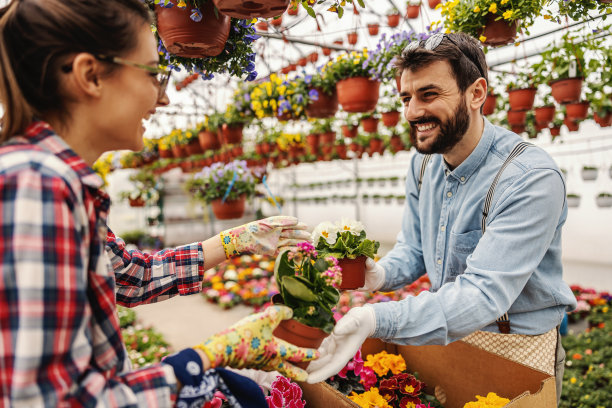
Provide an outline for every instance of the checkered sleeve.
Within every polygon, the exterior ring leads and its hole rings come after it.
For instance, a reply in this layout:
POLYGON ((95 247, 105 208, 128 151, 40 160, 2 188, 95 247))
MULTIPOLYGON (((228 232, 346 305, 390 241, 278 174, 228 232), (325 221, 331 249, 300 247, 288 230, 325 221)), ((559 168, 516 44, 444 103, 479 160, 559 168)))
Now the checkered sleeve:
POLYGON ((200 292, 204 269, 204 256, 202 246, 200 242, 161 251, 154 254, 149 254, 136 250, 126 250, 126 243, 109 230, 107 235, 106 250, 114 269, 117 286, 117 302, 123 306, 132 307, 146 303, 151 303, 167 299, 178 294, 187 295, 200 292))
MULTIPOLYGON (((2 267, 0 271, 0 406, 22 407, 95 406, 103 405, 125 407, 148 406, 171 406, 175 400, 176 378, 163 364, 119 375, 117 368, 121 356, 114 353, 116 349, 109 346, 109 338, 104 342, 103 328, 93 326, 92 294, 89 290, 88 261, 89 231, 86 212, 82 202, 63 178, 45 169, 22 169, 14 174, 0 173, 0 213, 1 221, 0 260, 2 267)), ((117 343, 120 335, 117 327, 112 340, 117 343)), ((113 316, 108 316, 107 323, 111 322, 113 316)))

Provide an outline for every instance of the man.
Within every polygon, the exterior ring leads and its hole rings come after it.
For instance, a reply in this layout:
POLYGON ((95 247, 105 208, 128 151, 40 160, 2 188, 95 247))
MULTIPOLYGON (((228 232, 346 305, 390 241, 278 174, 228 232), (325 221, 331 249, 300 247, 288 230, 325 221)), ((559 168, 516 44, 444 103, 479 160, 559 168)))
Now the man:
POLYGON ((476 41, 465 34, 437 34, 427 40, 409 44, 395 64, 402 74, 400 96, 404 106, 404 115, 411 125, 411 141, 419 153, 412 157, 406 183, 406 201, 401 230, 394 248, 376 264, 369 259, 364 290, 396 290, 428 273, 432 286, 431 290, 398 302, 383 303, 354 308, 338 323, 333 333, 320 348, 322 357, 310 365, 309 383, 321 381, 338 372, 355 353, 367 337, 378 337, 393 343, 416 345, 434 344, 443 345, 461 339, 469 342, 475 336, 502 336, 506 339, 520 339, 512 346, 520 351, 525 342, 536 341, 543 354, 548 346, 552 350, 544 356, 547 364, 536 367, 557 375, 559 395, 565 354, 558 341, 557 328, 566 312, 577 305, 570 288, 562 281, 561 246, 561 230, 567 215, 564 179, 550 155, 531 144, 509 155, 522 140, 514 133, 493 125, 482 116, 481 109, 487 94, 487 67, 484 54, 476 41), (491 197, 488 212, 485 207, 490 186, 509 156, 509 161, 500 174, 491 197), (521 334, 525 336, 510 336, 501 333, 521 334), (507 313, 508 318, 495 322, 507 313))

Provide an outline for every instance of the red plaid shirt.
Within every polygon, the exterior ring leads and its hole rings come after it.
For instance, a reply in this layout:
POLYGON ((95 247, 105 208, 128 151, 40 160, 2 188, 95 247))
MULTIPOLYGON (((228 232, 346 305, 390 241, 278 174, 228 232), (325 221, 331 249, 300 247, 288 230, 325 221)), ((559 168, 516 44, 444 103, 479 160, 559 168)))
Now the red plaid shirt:
POLYGON ((128 307, 166 299, 176 294, 185 295, 200 292, 204 261, 201 243, 196 243, 151 255, 125 250, 125 243, 108 230, 106 223, 110 199, 101 189, 102 181, 45 122, 35 122, 28 127, 24 136, 15 137, 0 147, 0 213, 2 229, 0 243, 0 407, 63 406, 172 406, 176 398, 176 379, 170 366, 160 363, 133 372, 122 339, 116 307, 117 302, 128 307))

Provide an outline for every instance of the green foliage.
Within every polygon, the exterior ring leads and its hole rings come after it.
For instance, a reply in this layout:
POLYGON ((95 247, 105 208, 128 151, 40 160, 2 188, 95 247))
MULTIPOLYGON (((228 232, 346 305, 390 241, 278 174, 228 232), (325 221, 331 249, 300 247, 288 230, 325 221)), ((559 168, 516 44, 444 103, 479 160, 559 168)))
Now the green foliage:
POLYGON ((252 197, 255 193, 256 181, 244 161, 235 161, 228 164, 218 162, 209 167, 204 168, 185 183, 185 189, 194 195, 195 199, 208 203, 224 197, 231 184, 231 188, 227 196, 227 200, 234 200, 239 198, 243 194, 248 198, 252 197))
POLYGON ((364 255, 370 258, 374 258, 380 245, 379 241, 373 241, 366 238, 366 231, 361 231, 358 236, 349 231, 345 231, 343 232, 339 232, 336 242, 333 244, 329 244, 322 236, 318 241, 316 247, 321 256, 332 256, 339 259, 346 258, 355 259, 356 257, 364 255))

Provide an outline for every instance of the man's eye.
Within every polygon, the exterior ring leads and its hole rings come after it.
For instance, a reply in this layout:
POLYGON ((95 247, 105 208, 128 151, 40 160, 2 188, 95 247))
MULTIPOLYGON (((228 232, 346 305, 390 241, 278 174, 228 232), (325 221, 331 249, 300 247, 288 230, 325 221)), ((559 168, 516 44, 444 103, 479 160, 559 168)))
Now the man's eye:
POLYGON ((409 103, 411 99, 412 98, 403 98, 402 101, 403 104, 405 105, 409 104, 409 103))
POLYGON ((424 97, 428 98, 435 97, 437 94, 434 92, 426 92, 424 95, 424 97))

